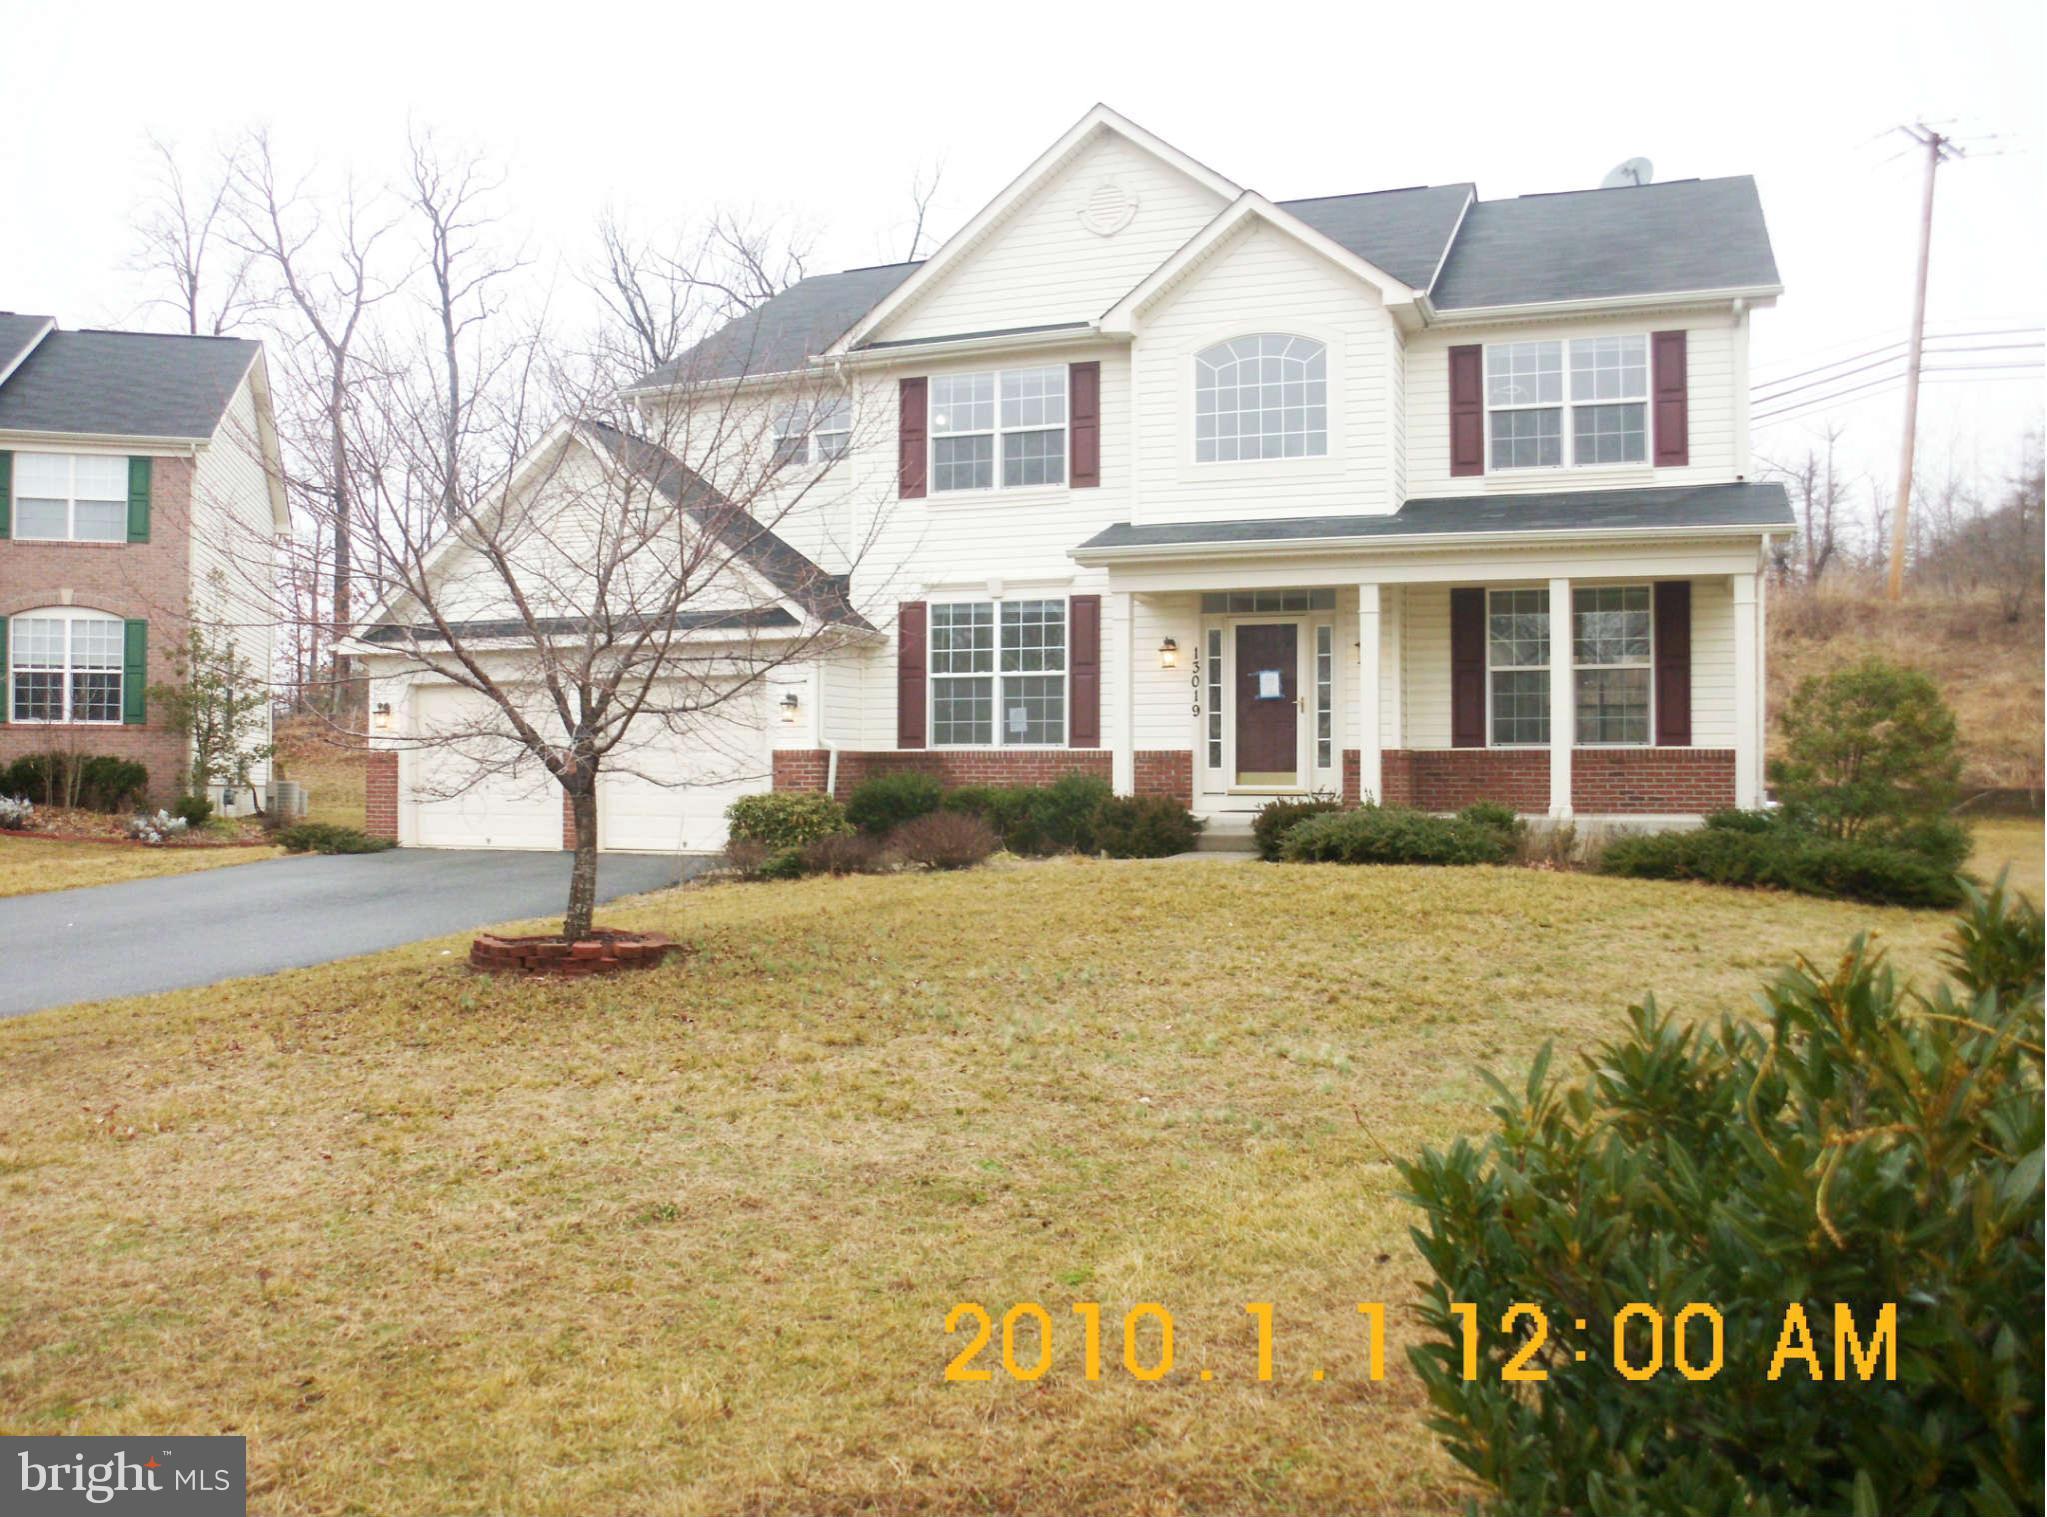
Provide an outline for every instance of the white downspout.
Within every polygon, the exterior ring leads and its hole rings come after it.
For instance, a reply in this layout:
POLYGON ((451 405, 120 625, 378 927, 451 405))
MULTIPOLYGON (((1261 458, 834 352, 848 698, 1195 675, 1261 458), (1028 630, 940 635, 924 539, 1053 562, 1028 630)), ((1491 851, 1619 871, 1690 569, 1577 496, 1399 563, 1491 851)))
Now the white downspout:
POLYGON ((826 795, 835 798, 839 755, 838 743, 826 736, 825 719, 825 700, 827 661, 821 658, 814 663, 814 698, 813 731, 815 744, 824 749, 828 756, 826 795))

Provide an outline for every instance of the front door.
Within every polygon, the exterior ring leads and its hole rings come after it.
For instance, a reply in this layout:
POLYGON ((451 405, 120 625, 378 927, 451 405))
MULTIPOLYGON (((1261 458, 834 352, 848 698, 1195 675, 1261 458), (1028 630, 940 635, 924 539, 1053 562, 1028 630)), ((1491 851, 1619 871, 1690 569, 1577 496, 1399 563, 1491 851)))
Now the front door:
POLYGON ((1298 625, 1292 623, 1273 624, 1238 624, 1235 629, 1236 709, 1235 735, 1236 785, 1254 788, 1295 788, 1300 784, 1299 753, 1298 625))

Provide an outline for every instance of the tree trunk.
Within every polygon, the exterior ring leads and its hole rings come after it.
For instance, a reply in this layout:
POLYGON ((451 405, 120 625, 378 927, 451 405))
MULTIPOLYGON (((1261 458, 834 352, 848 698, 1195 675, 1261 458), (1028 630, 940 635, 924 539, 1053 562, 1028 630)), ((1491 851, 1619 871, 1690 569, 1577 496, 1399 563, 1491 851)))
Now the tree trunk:
POLYGON ((595 904, 598 837, 597 803, 593 778, 569 793, 575 832, 575 849, 563 935, 571 944, 590 935, 595 904))

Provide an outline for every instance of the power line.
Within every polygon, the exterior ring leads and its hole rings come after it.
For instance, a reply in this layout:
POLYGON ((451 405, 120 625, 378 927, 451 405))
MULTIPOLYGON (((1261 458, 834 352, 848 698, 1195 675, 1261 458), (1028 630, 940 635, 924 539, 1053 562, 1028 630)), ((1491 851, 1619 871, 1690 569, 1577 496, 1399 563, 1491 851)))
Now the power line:
MULTIPOLYGON (((1828 362, 1790 373, 1775 379, 1756 381, 1751 384, 1751 395, 1764 391, 1781 389, 1810 375, 1823 375, 1828 371, 1859 360, 1891 353, 1908 345, 1909 338, 1902 338, 1889 343, 1828 362)), ((1933 334, 1927 341, 1945 343, 1982 337, 2028 336, 2037 333, 2047 336, 2047 327, 2015 327, 2003 329, 1933 334)))
MULTIPOLYGON (((1786 396, 1898 362, 1902 356, 1894 354, 1854 368, 1809 380, 1802 384, 1786 386, 1782 380, 1768 387, 1773 393, 1763 394, 1751 388, 1751 404, 1772 404, 1786 396)), ((2047 346, 2047 337, 2038 342, 1973 345, 1969 346, 1928 348, 1923 351, 1937 355, 1943 355, 2025 349, 2047 346)))
MULTIPOLYGON (((1758 386, 1767 387, 1905 345, 1909 338, 1899 338, 1825 361, 1811 362, 1818 354, 1831 349, 1810 350, 1794 357, 1774 360, 1751 366, 1755 369, 1773 370, 1792 365, 1804 365, 1774 379, 1754 381, 1758 386)), ((1969 330, 1946 330, 1939 324, 1932 324, 1927 340, 1949 341, 1966 338, 2018 335, 2042 332, 2042 323, 2016 317, 1956 318, 1950 325, 1966 326, 1969 330), (1986 319, 2013 323, 1992 328, 1983 328, 1973 324, 1986 319)), ((1872 342, 1880 334, 1867 332, 1834 344, 1834 349, 1872 342)))
MULTIPOLYGON (((1786 407, 1752 416, 1751 424, 1794 419, 1823 411, 1835 402, 1868 391, 1864 398, 1873 398, 1904 383, 1905 376, 1901 373, 1881 377, 1833 394, 1794 403, 1786 407)), ((1932 373, 1977 375, 1972 379, 1942 378, 1941 383, 1993 383, 2020 380, 2032 381, 2040 371, 2040 365, 1988 365, 1984 366, 1930 366, 1925 372, 1932 373), (1985 372, 2011 370, 2017 372, 1985 372)))

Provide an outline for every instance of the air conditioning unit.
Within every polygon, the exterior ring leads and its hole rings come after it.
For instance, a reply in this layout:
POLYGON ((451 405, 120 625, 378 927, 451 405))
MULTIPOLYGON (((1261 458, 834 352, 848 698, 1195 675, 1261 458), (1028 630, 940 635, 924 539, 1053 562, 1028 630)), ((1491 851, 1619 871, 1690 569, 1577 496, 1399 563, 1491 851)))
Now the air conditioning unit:
POLYGON ((275 780, 265 787, 265 811, 271 816, 287 821, 302 818, 307 814, 307 798, 305 788, 301 783, 289 780, 275 780))

